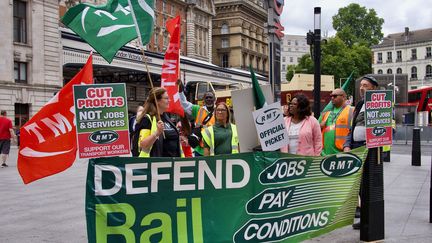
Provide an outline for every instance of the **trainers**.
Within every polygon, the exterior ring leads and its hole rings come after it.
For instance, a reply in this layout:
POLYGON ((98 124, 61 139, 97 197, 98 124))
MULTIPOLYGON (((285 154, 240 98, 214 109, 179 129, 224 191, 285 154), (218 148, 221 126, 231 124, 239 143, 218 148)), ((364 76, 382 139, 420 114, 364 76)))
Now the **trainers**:
POLYGON ((360 207, 357 207, 355 213, 355 218, 360 218, 361 213, 360 212, 360 207))
POLYGON ((8 167, 8 165, 4 163, 1 165, 1 169, 2 168, 8 167))
POLYGON ((359 222, 352 224, 353 229, 356 230, 360 230, 360 226, 361 226, 360 222, 359 222))

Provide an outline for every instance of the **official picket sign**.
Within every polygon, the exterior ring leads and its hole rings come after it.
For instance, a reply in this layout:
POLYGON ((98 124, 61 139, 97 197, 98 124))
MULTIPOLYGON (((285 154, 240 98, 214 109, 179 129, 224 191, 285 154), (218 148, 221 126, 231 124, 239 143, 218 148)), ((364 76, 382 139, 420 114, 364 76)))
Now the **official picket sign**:
POLYGON ((371 91, 366 91, 365 98, 365 114, 366 136, 366 143, 368 148, 380 147, 386 145, 392 145, 392 128, 393 108, 392 99, 393 95, 393 91, 389 90, 383 90, 381 91, 375 90, 371 91))
POLYGON ((75 85, 73 88, 74 93, 75 113, 76 121, 79 157, 82 158, 92 158, 123 155, 128 155, 130 151, 128 124, 128 112, 126 98, 125 84, 97 84, 93 85, 75 85))
POLYGON ((193 158, 135 158, 125 157, 92 159, 89 164, 87 177, 86 200, 86 210, 88 242, 275 242, 297 242, 329 232, 337 228, 352 224, 355 210, 361 177, 362 166, 367 152, 364 146, 350 152, 324 157, 305 157, 277 152, 261 152, 193 158))
POLYGON ((285 126, 281 109, 280 101, 266 106, 262 108, 253 112, 253 117, 260 141, 261 146, 263 151, 274 151, 284 146, 288 143, 288 135, 285 126))

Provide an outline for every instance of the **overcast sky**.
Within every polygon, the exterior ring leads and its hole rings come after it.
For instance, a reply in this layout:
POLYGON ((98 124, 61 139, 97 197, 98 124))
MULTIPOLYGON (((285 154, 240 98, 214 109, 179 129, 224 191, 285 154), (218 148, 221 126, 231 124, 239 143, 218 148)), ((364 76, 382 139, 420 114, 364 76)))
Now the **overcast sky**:
POLYGON ((336 15, 339 8, 344 7, 352 3, 357 3, 367 9, 374 8, 378 16, 384 19, 383 30, 384 36, 393 33, 403 32, 405 27, 409 27, 412 30, 432 28, 432 0, 361 0, 357 1, 339 0, 285 0, 285 4, 281 20, 282 24, 285 29, 285 34, 305 35, 308 30, 313 30, 313 19, 314 7, 321 7, 321 25, 322 33, 328 31, 328 36, 332 36, 336 33, 332 26, 332 16, 336 15))

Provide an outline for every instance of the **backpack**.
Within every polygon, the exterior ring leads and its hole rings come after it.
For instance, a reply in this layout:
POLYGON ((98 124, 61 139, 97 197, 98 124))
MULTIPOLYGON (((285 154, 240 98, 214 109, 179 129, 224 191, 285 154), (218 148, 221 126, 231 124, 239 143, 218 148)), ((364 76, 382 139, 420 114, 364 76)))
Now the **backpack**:
POLYGON ((140 151, 138 145, 139 138, 140 132, 143 128, 143 125, 144 117, 140 122, 135 125, 135 129, 131 134, 131 148, 132 156, 134 157, 138 157, 140 153, 140 151))

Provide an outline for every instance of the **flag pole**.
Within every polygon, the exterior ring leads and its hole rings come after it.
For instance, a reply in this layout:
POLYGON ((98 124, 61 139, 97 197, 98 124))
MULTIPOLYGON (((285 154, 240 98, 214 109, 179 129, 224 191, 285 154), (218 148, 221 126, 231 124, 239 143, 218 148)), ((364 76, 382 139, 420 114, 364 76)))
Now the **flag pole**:
MULTIPOLYGON (((140 31, 138 25, 136 17, 130 0, 128 0, 128 3, 131 10, 132 18, 133 19, 136 31, 138 37, 139 47, 141 51, 148 76, 150 83, 152 91, 153 91, 154 88, 153 82, 151 77, 146 58, 143 44, 140 31)), ((159 110, 157 103, 157 99, 155 93, 153 92, 153 94, 155 102, 155 106, 156 108, 158 121, 162 119, 161 118, 159 110)), ((162 133, 164 138, 165 138, 165 135, 163 131, 162 133)))

